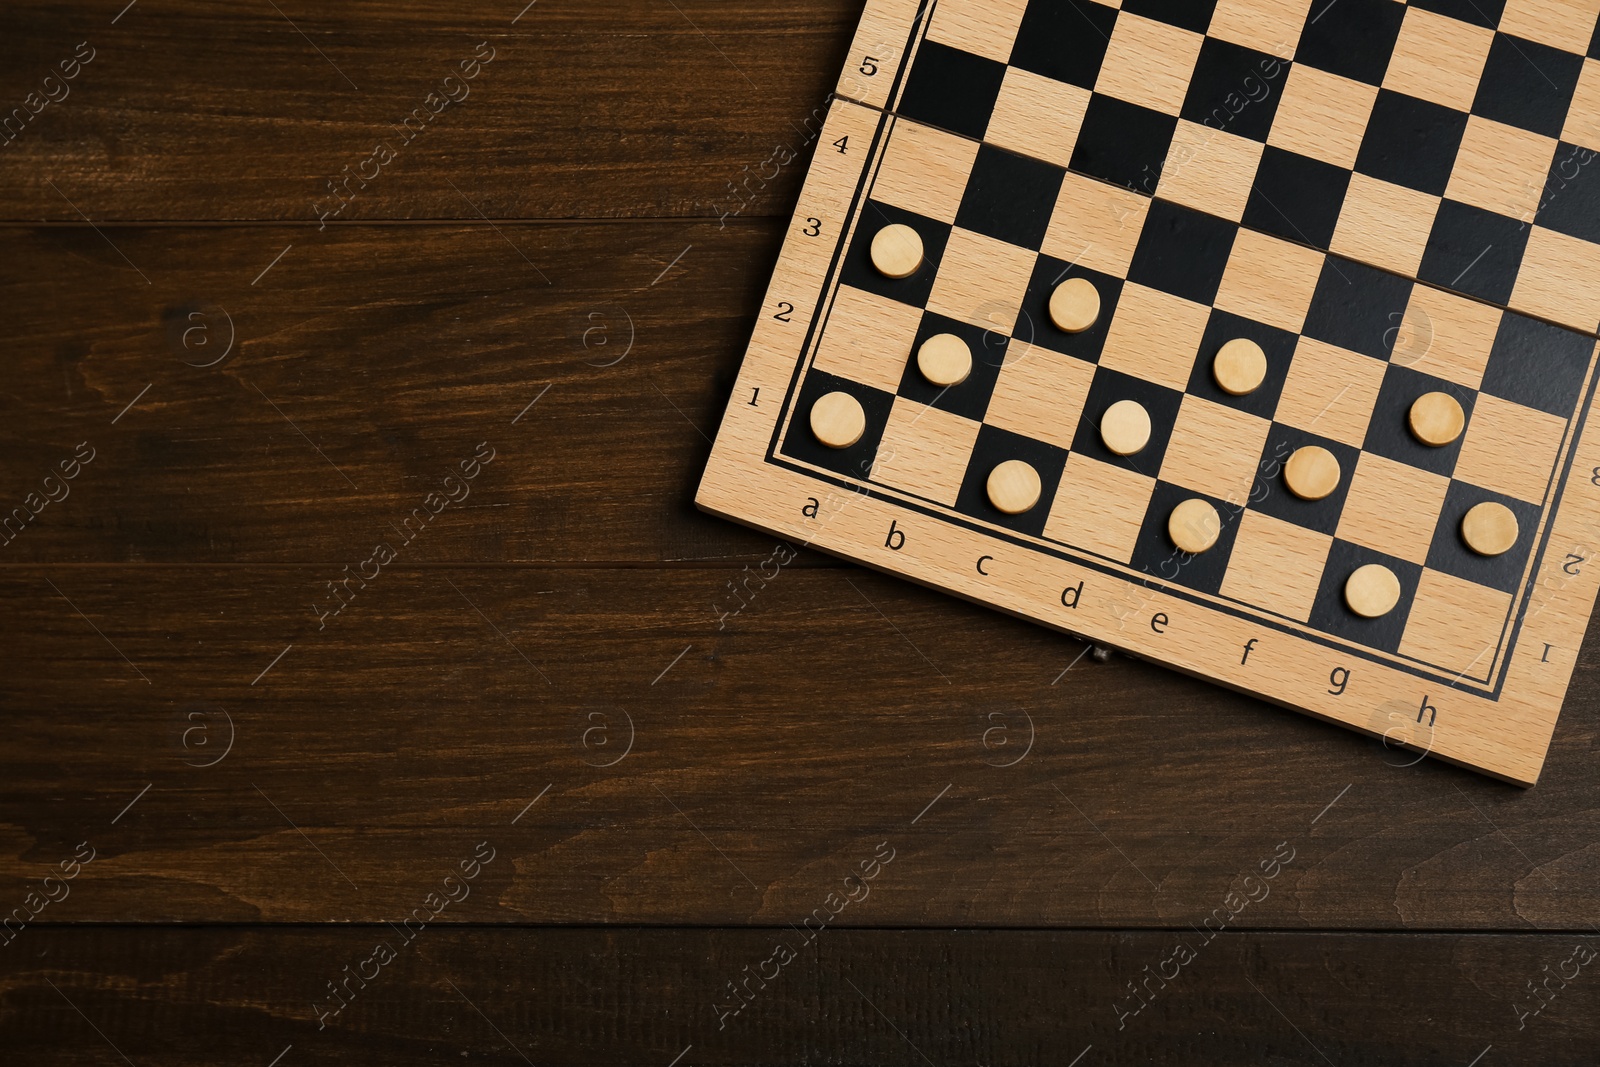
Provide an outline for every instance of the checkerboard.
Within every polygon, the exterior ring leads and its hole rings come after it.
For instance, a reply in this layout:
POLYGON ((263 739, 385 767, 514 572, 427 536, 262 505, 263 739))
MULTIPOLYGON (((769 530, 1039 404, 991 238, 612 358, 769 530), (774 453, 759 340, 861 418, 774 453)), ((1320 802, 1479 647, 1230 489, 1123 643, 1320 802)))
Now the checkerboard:
POLYGON ((1586 173, 1513 214, 1522 161, 1502 140, 1463 147, 1479 126, 1499 138, 1546 138, 1545 173, 1600 128, 1600 96, 1585 104, 1598 1, 1488 4, 1341 0, 1315 10, 1298 0, 1124 0, 1119 8, 1086 1, 879 3, 870 6, 828 121, 699 495, 704 508, 1513 781, 1532 784, 1542 764, 1600 579, 1600 447, 1581 433, 1595 386, 1596 312, 1531 277, 1553 271, 1571 292, 1600 291, 1600 275, 1568 276, 1541 249, 1588 247, 1597 212, 1580 212, 1586 173), (1508 259, 1490 249, 1466 270, 1442 266, 1461 249, 1446 210, 1511 223, 1523 238, 1508 259), (1503 48, 1564 52, 1582 21, 1574 72, 1535 92, 1510 89, 1503 48), (1466 430, 1447 447, 1425 447, 1405 427, 1409 404, 1432 391, 1456 398, 1466 430), (1283 463, 1307 444, 1327 449, 1343 472, 1332 495, 1308 502, 1284 488, 1283 463), (1222 344, 1242 337, 1259 345, 1268 366, 1261 387, 1237 397, 1218 388, 1210 367, 1222 344), (1485 501, 1508 508, 1520 531, 1510 552, 1482 557, 1461 543, 1462 516, 1485 501), (1351 573, 1374 562, 1399 578, 1399 603, 1378 619, 1353 614, 1341 594, 1351 573), (934 334, 959 336, 974 357, 965 381, 941 389, 920 373, 914 353, 934 334), (822 444, 807 417, 820 398, 842 392, 858 402, 866 427, 846 448, 822 444), (1133 456, 1111 453, 1097 429, 1109 406, 1133 399, 1151 416, 1151 441, 1133 456), (1222 519, 1215 545, 1193 556, 1175 548, 1166 519, 1187 499, 1206 500, 1222 519), (1018 515, 998 511, 985 488, 991 471, 1017 459, 1040 475, 1039 501, 1018 515), (1102 308, 1089 330, 1063 333, 1047 309, 1052 292, 1072 278, 1092 284, 1102 308), (873 267, 873 237, 899 223, 921 237, 922 267, 898 280, 873 267), (1431 196, 1430 224, 1408 230, 1393 204, 1431 196), (1334 121, 1364 99, 1360 131, 1334 121), (1388 141, 1370 132, 1392 119, 1404 135, 1388 141), (1450 110, 1455 144, 1432 136, 1450 110))

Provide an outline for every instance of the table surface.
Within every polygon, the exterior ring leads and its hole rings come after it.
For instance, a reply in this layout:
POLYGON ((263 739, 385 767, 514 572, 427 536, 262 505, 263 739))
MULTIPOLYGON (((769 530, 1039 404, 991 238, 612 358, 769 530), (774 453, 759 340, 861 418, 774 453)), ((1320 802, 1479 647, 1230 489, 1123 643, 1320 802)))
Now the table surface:
POLYGON ((14 0, 0 9, 0 258, 6 373, 0 392, 0 509, 22 508, 0 549, 3 744, 0 749, 0 1045, 29 1064, 598 1063, 1590 1064, 1600 1031, 1597 657, 1582 654, 1541 784, 1525 792, 1118 655, 1101 662, 1075 641, 696 513, 691 500, 805 169, 806 122, 824 108, 860 9, 851 0, 447 3, 14 0))

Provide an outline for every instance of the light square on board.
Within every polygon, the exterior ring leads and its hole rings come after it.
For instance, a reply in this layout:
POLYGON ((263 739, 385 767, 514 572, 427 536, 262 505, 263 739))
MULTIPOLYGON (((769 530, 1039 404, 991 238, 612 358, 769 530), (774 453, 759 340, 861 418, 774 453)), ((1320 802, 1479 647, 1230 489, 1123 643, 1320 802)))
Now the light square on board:
POLYGON ((1470 116, 1446 194, 1448 198, 1530 224, 1538 208, 1557 148, 1557 140, 1477 116, 1470 116))
POLYGON ((1478 394, 1454 473, 1456 478, 1498 493, 1536 503, 1544 498, 1566 427, 1566 421, 1560 417, 1487 394, 1478 394))
POLYGON ((1600 246, 1535 224, 1531 229, 1511 300, 1511 307, 1587 332, 1594 332, 1600 325, 1600 286, 1593 281, 1600 276, 1600 246))
POLYGON ((1350 478, 1351 483, 1336 535, 1341 539, 1418 564, 1425 562, 1449 486, 1450 479, 1374 453, 1362 453, 1350 478))
POLYGON ((1175 117, 1180 110, 1199 56, 1203 35, 1124 11, 1117 19, 1095 87, 1095 91, 1175 117))
POLYGON ((1387 363, 1308 337, 1302 337, 1298 343, 1275 415, 1276 421, 1359 448, 1365 440, 1369 422, 1381 388, 1387 363))
POLYGON ((895 399, 870 475, 872 480, 950 506, 956 502, 981 423, 902 398, 895 399))
POLYGON ((1094 375, 1094 364, 1038 346, 1013 343, 1008 349, 984 418, 985 423, 1064 448, 1070 449, 1094 375))
POLYGON ((1387 88, 1464 112, 1471 110, 1494 37, 1492 30, 1414 6, 1408 6, 1383 84, 1387 88))
POLYGON ((840 285, 813 363, 818 370, 891 393, 897 392, 923 314, 921 309, 846 285, 840 285))
POLYGON ((1562 135, 1562 141, 1588 149, 1600 151, 1600 61, 1593 59, 1585 59, 1571 107, 1568 113, 1562 135))
POLYGON ((1345 256, 1410 277, 1415 277, 1420 267, 1442 198, 1407 188, 1355 172, 1352 177, 1330 250, 1345 256))
POLYGON ((1002 63, 1008 62, 1018 30, 1028 6, 1027 0, 940 0, 928 30, 927 38, 1002 63))
POLYGON ((1033 252, 956 226, 951 232, 927 305, 930 310, 972 325, 1008 331, 1017 320, 1037 257, 1033 252))
POLYGON ((1070 163, 1091 95, 1089 90, 1012 66, 1006 71, 985 137, 988 142, 1065 167, 1070 163))
POLYGON ((1310 13, 1311 0, 1218 0, 1207 35, 1285 59, 1292 58, 1304 25, 1310 13))
POLYGON ((1102 555, 1125 564, 1130 561, 1155 487, 1155 479, 1073 452, 1068 458, 1044 532, 1046 538, 1102 555))
POLYGON ((1129 191, 1069 171, 1065 177, 1042 247, 1044 254, 1116 277, 1126 277, 1146 221, 1151 200, 1129 191))
POLYGON ((1462 675, 1484 677, 1495 659, 1512 601, 1511 594, 1439 571, 1423 569, 1398 652, 1462 675))
POLYGON ((1242 219, 1264 147, 1261 143, 1186 120, 1180 120, 1159 183, 1158 192, 1165 199, 1238 222, 1242 219))
POLYGON ((1600 0, 1507 0, 1499 28, 1502 33, 1511 34, 1568 52, 1581 54, 1587 51, 1595 29, 1597 15, 1600 11, 1600 0))
POLYGON ((1267 143, 1346 169, 1354 168, 1378 93, 1377 87, 1297 63, 1290 71, 1267 143))
POLYGON ((1241 515, 1240 525, 1220 592, 1224 596, 1304 622, 1309 619, 1332 542, 1332 537, 1247 508, 1241 515))
POLYGON ((1248 499, 1271 425, 1268 420, 1192 395, 1185 395, 1182 401, 1160 471, 1160 479, 1235 505, 1243 506, 1248 499))
POLYGON ((1185 388, 1209 318, 1209 309, 1193 302, 1134 283, 1124 286, 1099 362, 1101 366, 1180 391, 1185 388))
POLYGON ((1299 333, 1303 327, 1326 257, 1321 252, 1242 228, 1236 238, 1215 303, 1216 307, 1292 333, 1299 333))
POLYGON ((1415 285, 1397 334, 1390 362, 1473 389, 1480 385, 1499 329, 1502 313, 1498 308, 1426 285, 1415 285))
POLYGON ((896 122, 872 190, 874 199, 947 223, 954 223, 978 150, 978 143, 914 121, 901 120, 896 122))

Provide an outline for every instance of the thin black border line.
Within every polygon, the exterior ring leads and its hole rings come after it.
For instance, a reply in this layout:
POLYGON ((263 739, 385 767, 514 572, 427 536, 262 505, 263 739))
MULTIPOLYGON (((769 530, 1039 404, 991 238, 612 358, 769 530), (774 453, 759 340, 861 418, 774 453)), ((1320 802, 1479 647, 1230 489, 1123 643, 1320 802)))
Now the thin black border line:
MULTIPOLYGON (((848 219, 822 280, 818 300, 775 422, 764 462, 859 495, 879 494, 879 499, 938 521, 950 521, 982 536, 992 536, 1026 550, 1037 551, 1106 576, 1255 624, 1430 681, 1438 681, 1453 690, 1499 702, 1541 568, 1559 516, 1559 509, 1600 379, 1593 350, 1590 357, 1588 390, 1579 411, 1567 419, 1567 456, 1553 466, 1540 519, 1544 527, 1539 548, 1531 556, 1508 616, 1485 678, 1467 677, 1475 685, 1462 687, 1463 673, 1447 677, 1440 668, 1400 654, 1347 643, 1302 624, 1277 621, 1268 610, 1219 597, 1215 603, 1184 587, 1162 583, 1157 576, 1136 577, 1115 568, 1129 566, 1098 562, 1046 544, 1036 544, 1011 531, 992 527, 931 502, 922 504, 911 494, 804 465, 779 452, 779 443, 802 379, 814 360, 813 350, 826 326, 838 291, 834 279, 848 250, 848 241, 859 226, 864 197, 868 196, 883 162, 878 152, 900 118, 896 109, 898 96, 914 64, 916 52, 929 26, 938 1, 921 4, 913 19, 904 58, 892 83, 883 109, 834 93, 836 100, 881 114, 848 211, 848 219), (1551 500, 1551 484, 1558 484, 1551 500)), ((1396 275, 1415 285, 1438 289, 1423 280, 1396 275)), ((1553 322, 1562 329, 1593 340, 1593 335, 1553 322)), ((1475 299, 1502 312, 1525 314, 1475 299)))
MULTIPOLYGON (((935 520, 953 522, 983 536, 993 536, 1027 550, 1038 551, 1107 576, 1246 621, 1430 681, 1438 682, 1455 691, 1499 701, 1521 627, 1559 512, 1559 506, 1600 376, 1595 373, 1596 359, 1591 352, 1587 393, 1580 410, 1567 418, 1566 456, 1552 467, 1541 512, 1542 538, 1516 590, 1486 677, 1465 676, 1402 654, 1349 643, 1257 606, 1218 597, 1217 603, 1185 587, 1161 582, 1158 576, 1128 574, 1127 564, 1105 563, 1073 554, 1075 550, 1020 539, 1025 536, 981 523, 934 502, 901 491, 805 465, 779 452, 779 444, 793 404, 838 294, 835 280, 883 161, 879 153, 900 117, 880 111, 880 120, 850 204, 848 217, 819 290, 817 309, 800 351, 769 441, 765 462, 860 495, 872 495, 935 520), (1550 487, 1560 478, 1560 487, 1552 500, 1550 487), (1477 684, 1462 686, 1463 679, 1477 684)), ((1416 279, 1408 279, 1413 285, 1434 288, 1416 279)))

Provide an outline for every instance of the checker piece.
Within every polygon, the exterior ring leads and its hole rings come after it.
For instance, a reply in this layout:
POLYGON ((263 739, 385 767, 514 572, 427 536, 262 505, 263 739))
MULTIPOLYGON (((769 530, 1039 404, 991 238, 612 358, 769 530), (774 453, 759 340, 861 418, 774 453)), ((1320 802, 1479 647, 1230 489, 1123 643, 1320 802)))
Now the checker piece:
POLYGON ((1347 605, 1357 614, 1367 618, 1377 618, 1387 614, 1398 604, 1401 592, 1399 579, 1392 570, 1380 564, 1367 564, 1356 569, 1345 582, 1344 595, 1347 605))
POLYGON ((1411 406, 1408 419, 1413 434, 1426 445, 1441 447, 1454 442, 1461 434, 1465 424, 1465 417, 1461 405, 1455 398, 1444 392, 1429 392, 1418 398, 1411 406))
POLYGON ((1038 472, 1029 464, 1020 460, 1008 460, 998 465, 989 475, 986 488, 989 499, 996 508, 1007 515, 1019 515, 1031 510, 1038 502, 1042 492, 1042 483, 1038 472))
POLYGON ((828 447, 838 449, 848 448, 859 442, 866 429, 866 415, 861 403, 847 392, 836 391, 819 398, 813 406, 810 415, 811 427, 818 440, 828 447))
POLYGON ((1503 554, 1515 545, 1519 532, 1518 522, 1514 513, 1504 505, 1496 502, 1486 501, 1473 506, 1462 519, 1461 530, 1463 539, 1473 551, 1486 556, 1497 556, 1503 554))
POLYGON ((874 267, 887 277, 901 279, 909 277, 921 267, 924 256, 923 242, 916 230, 907 225, 897 223, 885 227, 877 233, 872 242, 870 253, 874 267))
POLYGON ((1049 312, 1051 319, 1058 328, 1067 333, 1080 333, 1089 329, 1100 318, 1101 302, 1098 291, 1091 282, 1082 278, 1072 278, 1061 283, 1052 293, 1049 303, 1049 312))
POLYGON ((972 358, 971 351, 966 342, 954 334, 942 333, 928 338, 919 348, 917 356, 918 369, 928 382, 938 387, 949 387, 957 385, 966 380, 972 370, 972 358))
POLYGON ((1119 456, 1133 455, 1144 449, 1150 440, 1152 428, 1150 417, 1145 408, 1136 401, 1124 399, 1112 404, 1107 410, 1101 422, 1101 438, 1107 449, 1119 456))

